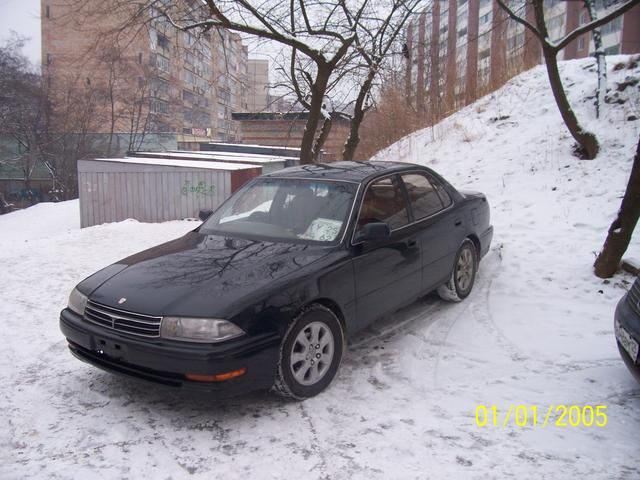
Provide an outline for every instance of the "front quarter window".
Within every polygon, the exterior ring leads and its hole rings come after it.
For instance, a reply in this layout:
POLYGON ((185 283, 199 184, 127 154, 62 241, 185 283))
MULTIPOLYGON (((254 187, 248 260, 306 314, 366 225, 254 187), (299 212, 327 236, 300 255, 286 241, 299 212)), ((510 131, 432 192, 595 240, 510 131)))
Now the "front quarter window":
POLYGON ((318 181, 302 179, 268 178, 259 179, 240 190, 204 223, 201 229, 204 233, 231 234, 260 237, 281 241, 332 243, 338 241, 346 225, 354 198, 357 185, 346 182, 318 181))

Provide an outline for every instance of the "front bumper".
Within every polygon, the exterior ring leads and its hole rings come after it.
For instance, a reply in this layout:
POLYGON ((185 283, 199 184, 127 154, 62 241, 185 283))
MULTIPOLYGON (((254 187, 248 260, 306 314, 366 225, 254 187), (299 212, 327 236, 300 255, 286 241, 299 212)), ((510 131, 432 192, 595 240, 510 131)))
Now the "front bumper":
MULTIPOLYGON (((640 342, 640 317, 630 306, 627 299, 627 294, 618 302, 614 316, 614 321, 618 322, 637 342, 640 342)), ((636 364, 619 342, 616 340, 619 352, 624 362, 637 381, 640 382, 640 364, 636 362, 636 364)))
POLYGON ((269 388, 273 385, 278 360, 280 340, 276 333, 232 340, 218 344, 199 344, 153 339, 136 338, 116 332, 88 322, 71 310, 65 308, 60 315, 60 329, 67 339, 72 354, 81 360, 107 371, 170 386, 217 392, 227 395, 234 395, 269 388), (215 375, 240 369, 246 367, 246 373, 239 377, 220 382, 199 382, 186 379, 184 374, 215 375))

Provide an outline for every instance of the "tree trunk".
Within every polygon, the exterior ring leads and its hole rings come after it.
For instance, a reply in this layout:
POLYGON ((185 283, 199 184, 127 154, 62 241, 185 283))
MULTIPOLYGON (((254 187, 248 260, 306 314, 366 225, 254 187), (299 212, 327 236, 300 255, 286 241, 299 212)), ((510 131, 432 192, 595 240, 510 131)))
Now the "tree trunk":
MULTIPOLYGON (((607 84, 606 59, 602 40, 601 29, 602 28, 598 27, 593 30, 593 36, 595 51, 595 57, 597 65, 597 69, 598 81, 597 85, 595 106, 596 110, 596 118, 599 118, 603 100, 606 94, 607 84)), ((597 14, 595 9, 594 0, 585 0, 585 5, 589 14, 591 22, 597 19, 597 14)))
POLYGON ((583 158, 591 160, 597 156, 599 149, 599 144, 594 134, 583 129, 579 123, 575 114, 566 96, 558 69, 556 53, 543 45, 543 53, 545 60, 551 88, 555 100, 565 124, 578 145, 580 154, 583 158))
POLYGON ((611 225, 603 247, 594 264, 595 274, 601 278, 609 278, 617 271, 620 261, 628 246, 633 232, 640 216, 640 138, 634 159, 630 176, 621 205, 616 218, 611 225))
POLYGON ((371 89, 373 81, 377 72, 377 66, 370 68, 368 75, 360 89, 354 108, 354 112, 350 124, 350 131, 343 150, 343 160, 348 161, 353 160, 358 145, 360 140, 359 133, 359 129, 362 123, 365 113, 364 103, 367 96, 371 89))
MULTIPOLYGON (((599 145, 597 139, 594 134, 584 130, 580 125, 574 112, 566 96, 558 68, 557 59, 557 51, 544 42, 542 42, 542 48, 551 89, 555 100, 565 124, 578 145, 578 153, 582 158, 589 159, 593 159, 597 156, 599 149, 599 145)), ((543 0, 538 0, 534 2, 534 10, 537 30, 545 37, 549 37, 544 17, 543 0)))
POLYGON ((312 95, 307 122, 303 134, 301 145, 300 164, 310 164, 314 162, 314 154, 313 149, 316 137, 316 133, 321 115, 321 111, 330 75, 330 70, 319 66, 314 84, 312 86, 312 95))
POLYGON ((313 149, 313 161, 314 163, 318 162, 323 146, 330 133, 332 127, 333 121, 333 117, 329 117, 324 119, 322 127, 320 132, 318 136, 315 141, 313 149))

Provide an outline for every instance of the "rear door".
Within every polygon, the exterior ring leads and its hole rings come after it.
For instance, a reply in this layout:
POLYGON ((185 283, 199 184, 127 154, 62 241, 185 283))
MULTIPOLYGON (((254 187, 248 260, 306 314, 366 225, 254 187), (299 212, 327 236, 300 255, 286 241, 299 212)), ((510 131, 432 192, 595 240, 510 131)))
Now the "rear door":
POLYGON ((454 207, 452 200, 441 182, 427 172, 420 170, 400 174, 408 197, 416 236, 420 244, 422 253, 422 291, 425 293, 437 287, 449 278, 454 261, 455 255, 464 235, 462 218, 454 207))
POLYGON ((390 175, 374 181, 366 189, 359 212, 354 238, 358 237, 358 230, 368 222, 386 222, 392 232, 389 239, 375 244, 359 242, 352 246, 355 282, 358 328, 362 328, 377 318, 396 309, 418 297, 422 287, 422 272, 421 245, 416 235, 410 227, 410 216, 405 193, 398 175, 390 175))

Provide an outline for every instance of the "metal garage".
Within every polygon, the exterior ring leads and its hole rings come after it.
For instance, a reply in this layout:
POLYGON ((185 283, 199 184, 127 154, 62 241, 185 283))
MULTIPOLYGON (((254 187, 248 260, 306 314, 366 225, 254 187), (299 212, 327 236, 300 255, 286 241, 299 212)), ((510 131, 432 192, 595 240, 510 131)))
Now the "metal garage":
POLYGON ((130 218, 143 222, 156 222, 197 217, 200 209, 214 209, 247 181, 261 174, 261 165, 191 160, 143 158, 85 159, 78 162, 78 172, 81 227, 120 221, 130 218))

